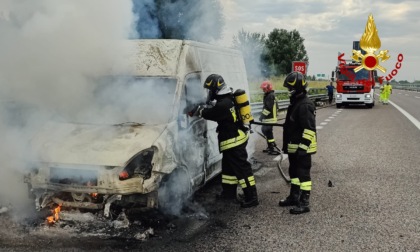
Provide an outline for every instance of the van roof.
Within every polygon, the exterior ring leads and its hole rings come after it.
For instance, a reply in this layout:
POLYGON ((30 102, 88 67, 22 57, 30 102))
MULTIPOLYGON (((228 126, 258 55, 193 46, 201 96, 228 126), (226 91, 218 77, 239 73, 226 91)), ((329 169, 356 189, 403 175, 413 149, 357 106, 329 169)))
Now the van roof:
POLYGON ((141 39, 137 40, 129 40, 124 45, 126 56, 123 58, 127 61, 124 64, 131 74, 145 76, 176 76, 181 62, 185 62, 190 71, 206 71, 206 64, 203 64, 203 60, 200 60, 200 53, 195 53, 193 48, 200 48, 202 52, 209 52, 205 55, 211 55, 215 52, 218 52, 223 55, 230 55, 238 57, 242 57, 241 52, 234 49, 188 40, 160 39, 141 39), (185 48, 185 52, 182 52, 183 48, 185 48))

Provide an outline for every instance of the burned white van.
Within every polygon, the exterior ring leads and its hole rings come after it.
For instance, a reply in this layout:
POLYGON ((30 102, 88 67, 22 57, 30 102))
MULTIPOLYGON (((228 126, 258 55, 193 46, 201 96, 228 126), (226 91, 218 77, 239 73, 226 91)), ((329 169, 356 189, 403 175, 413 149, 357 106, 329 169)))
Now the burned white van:
POLYGON ((92 90, 92 101, 96 110, 85 110, 85 120, 68 122, 64 121, 50 121, 32 140, 31 145, 38 154, 37 165, 25 178, 25 182, 29 184, 31 194, 35 195, 35 203, 38 210, 55 204, 70 208, 82 208, 103 211, 105 216, 109 216, 111 204, 127 207, 132 206, 150 208, 180 209, 183 200, 218 174, 221 170, 221 155, 218 149, 216 123, 199 118, 187 117, 186 110, 196 104, 205 102, 207 94, 202 84, 208 75, 215 73, 222 75, 228 85, 235 89, 243 89, 248 92, 248 85, 244 63, 241 53, 235 50, 191 41, 179 40, 133 40, 128 42, 132 51, 131 56, 127 61, 130 65, 130 70, 117 75, 102 77, 94 82, 92 90), (130 170, 130 176, 122 181, 118 175, 124 170, 130 170))

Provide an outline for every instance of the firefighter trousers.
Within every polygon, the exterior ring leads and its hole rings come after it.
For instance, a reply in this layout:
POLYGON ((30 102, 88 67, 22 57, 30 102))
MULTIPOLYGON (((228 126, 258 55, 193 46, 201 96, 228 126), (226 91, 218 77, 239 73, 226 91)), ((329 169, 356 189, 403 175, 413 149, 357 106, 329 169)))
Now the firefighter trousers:
POLYGON ((274 136, 273 133, 273 126, 269 125, 263 125, 261 128, 262 133, 263 133, 266 138, 268 144, 274 142, 275 142, 274 136))
POLYGON ((294 154, 288 154, 289 164, 289 174, 293 184, 299 185, 301 190, 308 191, 312 190, 311 189, 311 184, 312 186, 310 173, 311 165, 311 155, 303 155, 297 156, 299 155, 292 153, 294 154))
POLYGON ((234 194, 236 198, 237 185, 240 184, 242 189, 249 188, 255 186, 255 181, 251 165, 248 161, 248 156, 246 148, 247 142, 241 145, 222 151, 222 185, 223 193, 229 195, 234 194))

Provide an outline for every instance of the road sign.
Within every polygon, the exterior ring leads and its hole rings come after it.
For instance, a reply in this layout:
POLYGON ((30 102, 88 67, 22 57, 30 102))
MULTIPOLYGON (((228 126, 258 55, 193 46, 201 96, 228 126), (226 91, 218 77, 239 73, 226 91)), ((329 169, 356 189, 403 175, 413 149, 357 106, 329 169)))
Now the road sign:
POLYGON ((298 61, 293 61, 292 64, 292 71, 295 71, 300 72, 304 75, 306 75, 307 68, 307 64, 306 62, 298 61))

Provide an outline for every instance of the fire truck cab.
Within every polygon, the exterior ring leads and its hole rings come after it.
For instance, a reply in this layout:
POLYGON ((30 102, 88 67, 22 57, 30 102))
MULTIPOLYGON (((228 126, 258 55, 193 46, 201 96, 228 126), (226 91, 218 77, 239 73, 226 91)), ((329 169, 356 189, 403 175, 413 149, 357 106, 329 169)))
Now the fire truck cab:
POLYGON ((375 104, 374 95, 375 80, 377 79, 377 75, 376 70, 370 71, 363 68, 358 71, 354 70, 359 67, 361 63, 348 63, 340 63, 332 73, 332 81, 336 81, 336 107, 339 108, 345 105, 364 105, 368 108, 372 108, 375 104))

